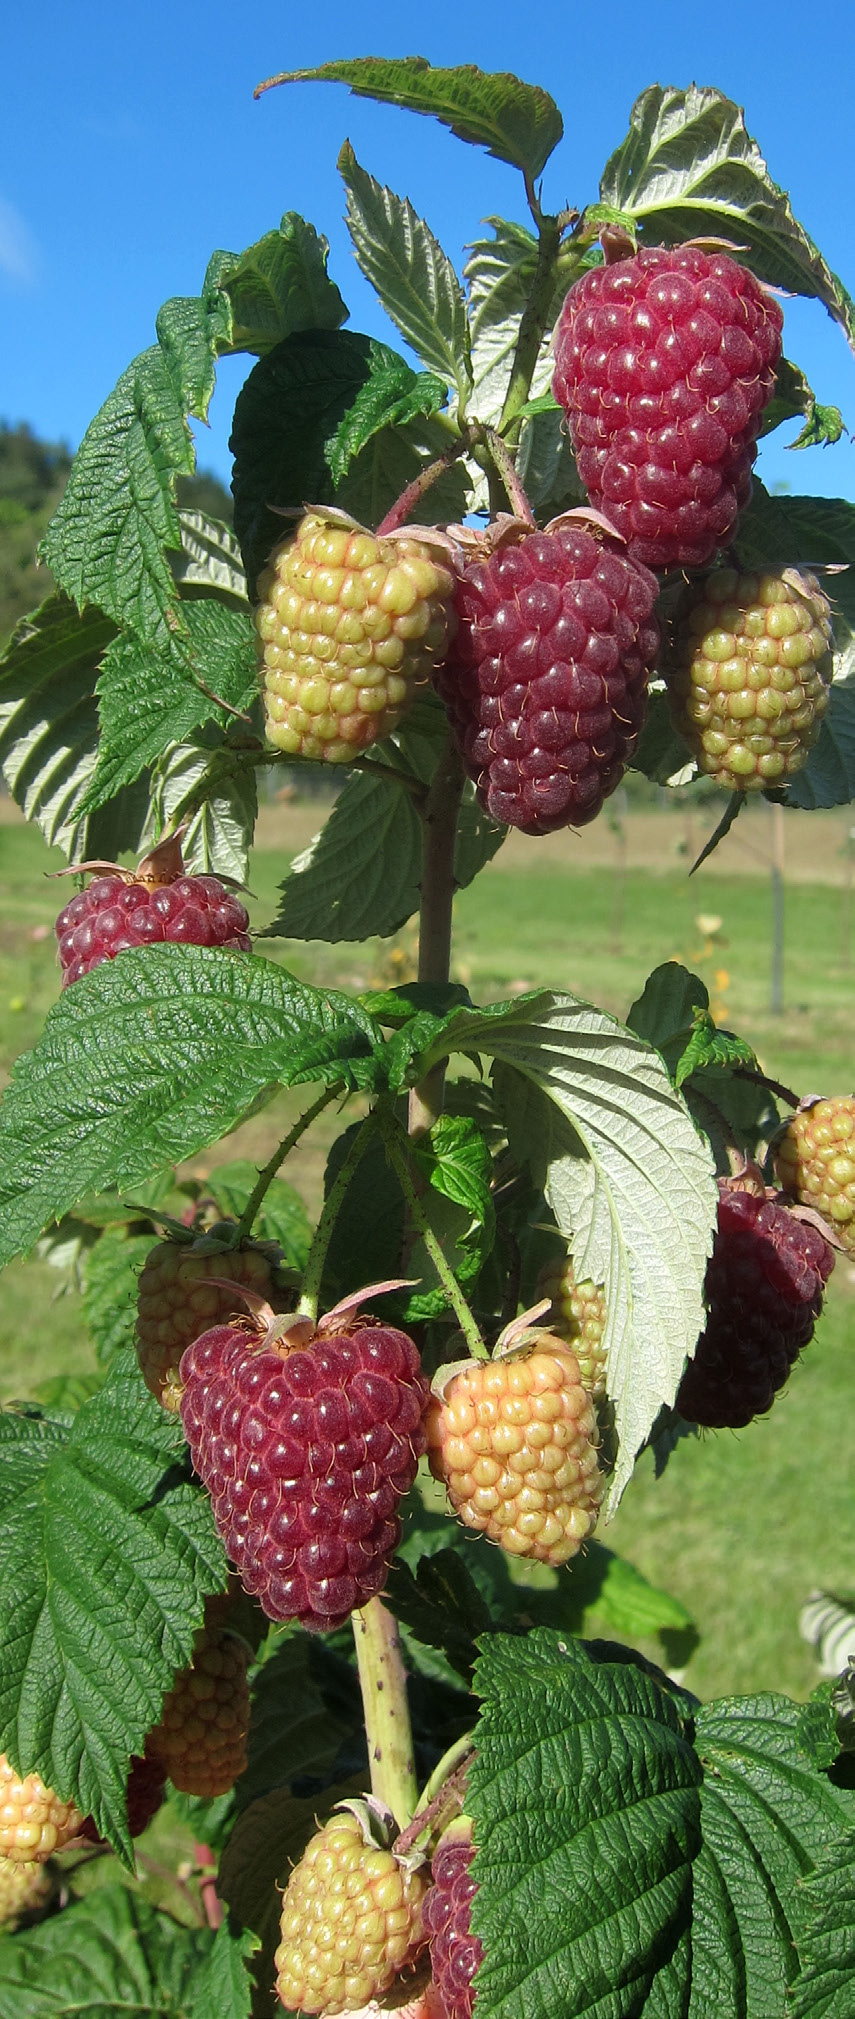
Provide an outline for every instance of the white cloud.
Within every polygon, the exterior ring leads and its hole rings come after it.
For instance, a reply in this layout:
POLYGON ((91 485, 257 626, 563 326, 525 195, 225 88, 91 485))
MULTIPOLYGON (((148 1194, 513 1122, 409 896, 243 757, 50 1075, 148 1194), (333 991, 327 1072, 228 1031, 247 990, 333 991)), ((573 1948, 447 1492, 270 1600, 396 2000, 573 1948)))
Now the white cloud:
POLYGON ((28 287, 36 283, 39 261, 37 244, 24 219, 12 203, 0 196, 0 275, 20 286, 28 287))

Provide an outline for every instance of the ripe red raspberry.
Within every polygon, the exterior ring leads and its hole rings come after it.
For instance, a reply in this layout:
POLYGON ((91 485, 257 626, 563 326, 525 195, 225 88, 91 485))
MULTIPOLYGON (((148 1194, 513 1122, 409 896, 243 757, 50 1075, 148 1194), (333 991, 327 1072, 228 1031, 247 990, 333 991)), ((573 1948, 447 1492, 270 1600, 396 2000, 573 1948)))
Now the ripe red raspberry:
POLYGON ((279 748, 300 757, 350 763, 363 748, 390 734, 411 702, 417 682, 426 680, 445 652, 452 620, 453 572, 431 548, 430 537, 407 531, 380 538, 341 515, 312 509, 274 552, 258 583, 256 622, 262 654, 268 739, 279 748))
MULTIPOLYGON (((142 1835, 162 1805, 165 1795, 165 1770, 159 1759, 150 1753, 147 1742, 144 1754, 131 1759, 126 1790, 127 1817, 129 1835, 133 1840, 142 1835)), ((101 1845, 107 1841, 99 1835, 93 1817, 88 1817, 82 1825, 80 1836, 90 1842, 101 1845)))
POLYGON ((819 1100, 794 1114, 776 1151, 776 1172, 782 1186, 800 1202, 817 1210, 833 1227, 846 1253, 855 1258, 855 1097, 839 1096, 819 1100))
POLYGON ((432 1884, 425 1903, 424 1922, 429 1936, 432 1977, 446 2019, 472 2019, 475 1974, 483 1958, 483 1946, 470 1927, 471 1904, 477 1890, 477 1884, 470 1871, 474 1851, 468 1819, 461 1819, 440 1843, 433 1857, 431 1869, 432 1884))
POLYGON ((164 942, 251 950, 246 908, 218 877, 184 875, 179 836, 174 836, 150 852, 134 874, 109 864, 80 864, 80 871, 103 867, 111 873, 97 877, 65 906, 55 924, 64 987, 123 950, 164 942))
POLYGON ((186 1350, 181 1362, 181 1416, 196 1471, 210 1492, 217 1524, 230 1558, 269 1618, 296 1621, 314 1631, 335 1628, 382 1589, 401 1533, 397 1505, 413 1483, 425 1442, 423 1419, 429 1392, 412 1339, 402 1332, 369 1319, 360 1322, 351 1315, 321 1320, 315 1334, 309 1320, 296 1320, 279 1335, 271 1313, 266 1333, 228 1325, 212 1328, 186 1350))
POLYGON ((238 1294, 209 1279, 220 1278, 248 1289, 277 1306, 279 1299, 272 1280, 276 1253, 271 1244, 248 1244, 237 1249, 227 1247, 227 1236, 234 1231, 234 1223, 219 1222, 192 1244, 166 1239, 150 1250, 140 1274, 136 1338, 139 1362, 144 1381, 166 1409, 177 1411, 182 1393, 178 1369, 182 1354, 191 1341, 211 1326, 244 1316, 247 1307, 238 1294))
POLYGON ((410 1872, 395 1859, 394 1852, 366 1842, 357 1816, 346 1810, 336 1813, 312 1840, 292 1873, 283 1898, 280 1926, 281 1939, 275 1954, 277 1994, 287 2011, 332 2014, 359 2009, 388 1989, 423 1944, 422 1913, 425 1880, 420 1872, 410 1872))
POLYGON ((743 1427, 768 1410, 803 1347, 810 1341, 835 1255, 817 1228, 797 1216, 776 1196, 766 1196, 764 1187, 750 1192, 720 1180, 717 1230, 705 1280, 708 1321, 679 1387, 675 1407, 686 1420, 712 1427, 743 1427))
POLYGON ((53 1789, 46 1786, 37 1773, 19 1776, 5 1755, 0 1755, 0 1855, 19 1865, 42 1863, 83 1833, 84 1818, 74 1803, 60 1800, 53 1789))
POLYGON ((604 1337, 607 1314, 605 1291, 590 1279, 577 1280, 572 1256, 567 1255, 563 1263, 558 1261, 542 1270, 538 1283, 538 1293, 552 1300, 552 1307, 545 1320, 552 1332, 571 1347, 578 1362, 582 1383, 595 1402, 605 1396, 606 1356, 604 1337))
POLYGON ((814 575, 794 570, 757 576, 723 568, 688 588, 677 617, 666 675, 672 715, 701 770, 731 791, 757 790, 782 783, 801 769, 819 732, 832 675, 832 638, 828 603, 814 575))
MULTIPOLYGON (((243 1772, 247 1764, 246 1739, 251 1711, 247 1673, 249 1649, 221 1626, 207 1623, 196 1635, 190 1666, 176 1674, 174 1685, 165 1697, 159 1725, 148 1736, 146 1749, 178 1791, 211 1799, 227 1792, 243 1772)), ((213 1619, 217 1610, 209 1608, 213 1619)))
POLYGON ((554 394, 567 415, 579 470, 592 502, 605 512, 628 541, 630 554, 654 569, 703 565, 731 538, 739 512, 748 501, 760 419, 772 393, 781 352, 782 310, 750 272, 722 253, 687 246, 646 248, 586 273, 569 289, 556 332, 554 394))
POLYGON ((657 657, 660 633, 652 611, 658 587, 651 572, 629 559, 620 540, 610 537, 585 514, 567 514, 540 533, 516 527, 517 541, 466 567, 457 591, 458 635, 436 681, 481 803, 494 818, 533 835, 593 820, 634 752, 644 718, 648 675, 657 657))
POLYGON ((50 1904, 57 1890, 55 1871, 44 1863, 20 1863, 0 1856, 0 1931, 11 1933, 23 1922, 38 1918, 50 1904))
POLYGON ((490 1362, 473 1361, 447 1376, 442 1397, 432 1396, 426 1422, 429 1462, 435 1477, 445 1483, 451 1506, 466 1525, 482 1532, 512 1555, 532 1557, 556 1566, 574 1556, 595 1527, 604 1486, 597 1459, 596 1420, 593 1404, 581 1381, 578 1362, 573 1352, 551 1333, 539 1332, 522 1351, 490 1362))

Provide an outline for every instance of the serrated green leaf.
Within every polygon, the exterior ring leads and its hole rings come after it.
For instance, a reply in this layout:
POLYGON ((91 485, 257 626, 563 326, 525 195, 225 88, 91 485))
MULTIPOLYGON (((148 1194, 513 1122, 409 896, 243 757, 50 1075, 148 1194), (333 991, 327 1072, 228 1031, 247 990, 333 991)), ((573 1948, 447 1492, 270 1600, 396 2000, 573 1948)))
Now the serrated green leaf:
MULTIPOLYGON (((359 453, 336 491, 335 503, 365 525, 376 526, 410 482, 449 448, 448 424, 441 418, 433 417, 382 428, 359 453)), ((470 508, 472 466, 461 456, 421 495, 409 515, 413 525, 459 522, 470 508)))
MULTIPOLYGON (((311 1227, 302 1198, 285 1179, 274 1178, 267 1190, 253 1229, 255 1238, 276 1241, 288 1263, 298 1270, 305 1268, 311 1243, 311 1227)), ((213 1196, 225 1215, 239 1220, 251 1195, 259 1175, 257 1167, 248 1161, 236 1161, 215 1168, 205 1181, 205 1190, 213 1196)))
POLYGON ((444 383, 455 385, 463 399, 471 381, 469 365, 469 331, 462 288, 451 262, 424 221, 420 219, 407 199, 401 199, 361 168, 348 141, 341 150, 338 165, 348 192, 347 222, 360 267, 374 287, 387 314, 421 359, 444 383))
POLYGON ((803 372, 784 356, 776 369, 774 393, 763 413, 761 436, 765 436, 787 420, 803 416, 804 425, 796 439, 788 446, 792 449, 834 444, 846 432, 840 412, 836 407, 819 404, 803 372))
MULTIPOLYGON (((354 1283, 370 1283, 399 1277, 405 1220, 404 1199, 398 1179, 388 1162, 381 1142, 376 1138, 370 1142, 342 1202, 331 1237, 324 1268, 322 1301, 325 1308, 353 1290, 354 1283)), ((325 1197, 329 1192, 360 1125, 355 1124, 337 1137, 330 1149, 325 1172, 325 1197)), ((384 1297, 383 1310, 391 1312, 392 1300, 384 1297)), ((416 1275, 415 1269, 406 1268, 406 1275, 416 1275)))
POLYGON ((630 768, 639 771, 653 782, 662 785, 687 782, 695 773, 696 766, 687 746, 676 729, 666 694, 663 690, 655 690, 649 694, 646 720, 630 768))
POLYGON ((692 1996, 689 2019, 704 2019, 711 2010, 726 2019, 779 2019, 785 2008, 787 1984, 793 1980, 800 1912, 800 1884, 841 1841, 855 1811, 855 1799, 818 1771, 799 1743, 800 1705, 770 1694, 753 1698, 729 1699, 702 1708, 697 1715, 696 1744, 705 1769, 702 1803, 703 1851, 695 1866, 692 1996))
POLYGON ((691 1035, 696 1010, 707 1010, 709 1003, 708 991, 703 981, 677 961, 669 961, 657 967, 647 979, 642 994, 632 1005, 627 1016, 627 1026, 637 1035, 656 1047, 665 1061, 672 1078, 691 1035))
POLYGON ((800 1974, 792 1988, 787 2009, 788 2019, 849 2019, 852 2009, 852 1988, 855 1981, 855 1831, 850 1832, 831 1854, 819 1861, 815 1870, 802 1884, 799 1905, 800 1924, 799 1939, 800 1974))
POLYGON ((232 609, 209 596, 189 603, 184 614, 188 632, 187 648, 158 654, 129 631, 114 639, 103 658, 96 689, 99 700, 100 739, 96 769, 84 797, 83 810, 88 813, 111 800, 122 786, 133 783, 141 772, 156 766, 166 746, 185 743, 193 732, 214 718, 224 727, 230 716, 216 704, 220 698, 229 709, 246 710, 256 698, 258 679, 253 627, 247 612, 232 609))
POLYGON ((118 1185, 127 1190, 221 1137, 275 1084, 372 1084, 380 1037, 367 1013, 335 992, 314 991, 261 957, 218 949, 154 946, 121 954, 66 989, 50 1013, 36 1049, 19 1059, 0 1106, 0 1262, 28 1248, 50 1219, 60 1217, 87 1191, 118 1185))
POLYGON ((114 854, 137 845, 146 811, 139 801, 125 793, 107 817, 87 818, 82 808, 96 766, 99 729, 95 694, 98 669, 104 652, 116 636, 113 622, 92 606, 81 615, 60 591, 18 625, 0 663, 0 762, 9 791, 28 819, 37 822, 48 844, 61 846, 68 859, 114 854))
POLYGON ((467 1787, 467 1806, 475 1820, 477 1894, 472 1905, 472 1925, 485 1947, 477 1979, 477 2003, 483 2018, 578 2019, 598 2011, 626 2019, 642 2014, 685 2011, 691 1964, 685 1945, 691 1911, 692 1863, 700 1846, 700 1764, 673 1699, 642 1668, 593 1658, 583 1646, 540 1628, 523 1640, 495 1635, 483 1651, 474 1684, 484 1699, 467 1787), (662 1991, 680 1991, 671 2006, 662 1991))
POLYGON ((492 1625, 490 1612, 458 1549, 447 1548, 422 1557, 414 1574, 405 1563, 396 1560, 390 1571, 386 1589, 388 1600, 396 1616, 420 1642, 445 1654, 452 1667, 469 1682, 477 1656, 476 1636, 489 1631, 492 1625))
MULTIPOLYGON (((424 786, 429 783, 448 733, 444 712, 436 696, 423 696, 391 739, 376 746, 371 755, 386 767, 386 775, 352 773, 320 832, 294 861, 283 885, 279 914, 265 935, 336 941, 388 935, 399 930, 419 908, 423 834, 412 792, 387 773, 398 770, 424 786)), ((455 850, 455 885, 465 888, 503 842, 507 832, 481 810, 468 781, 462 799, 455 850)))
POLYGON ((327 448, 327 456, 334 482, 338 486, 352 462, 369 441, 386 426, 400 426, 420 416, 428 416, 438 412, 448 398, 448 389, 444 382, 431 373, 416 374, 406 362, 387 346, 375 341, 372 345, 372 374, 362 387, 348 413, 344 416, 327 448))
POLYGON ((694 1013, 694 1027, 688 1043, 677 1064, 674 1076, 675 1085, 679 1088, 692 1073, 701 1068, 719 1068, 730 1069, 741 1066, 757 1070, 756 1056, 748 1044, 733 1033, 718 1029, 708 1009, 696 1007, 694 1013))
POLYGON ((494 1227, 494 1213, 491 1194, 492 1162, 481 1132, 473 1121, 466 1117, 443 1115, 438 1118, 427 1137, 419 1138, 413 1147, 414 1160, 422 1175, 438 1192, 465 1208, 474 1218, 481 1217, 487 1231, 494 1227))
POLYGON ((229 349, 262 356, 292 332, 317 329, 336 330, 347 318, 348 312, 337 287, 327 273, 329 242, 296 212, 285 212, 277 230, 269 232, 238 256, 227 256, 218 276, 218 285, 230 303, 232 319, 229 349))
POLYGON ((107 1363, 120 1349, 133 1347, 134 1343, 140 1270, 158 1237, 153 1233, 130 1236, 122 1226, 107 1228, 88 1253, 85 1272, 84 1313, 95 1343, 99 1360, 107 1363))
POLYGON ((250 2019, 253 1986, 247 1965, 259 1946, 257 1938, 248 1929, 234 1935, 226 1919, 218 1930, 193 1983, 192 1998, 187 2013, 187 2019, 250 2019))
POLYGON ((834 1683, 829 1678, 819 1685, 806 1703, 800 1705, 797 1732, 799 1747, 822 1772, 833 1767, 841 1750, 836 1709, 834 1699, 834 1683))
POLYGON ((556 104, 542 87, 528 85, 509 72, 485 73, 472 64, 440 69, 421 57, 390 59, 367 57, 327 63, 315 69, 284 73, 258 89, 293 81, 330 81, 348 84, 354 95, 364 96, 435 117, 463 141, 485 147, 491 156, 518 168, 531 179, 537 178, 563 134, 563 120, 556 104))
POLYGON ((0 1745, 20 1771, 36 1771, 66 1799, 73 1798, 115 1848, 130 1857, 124 1790, 131 1756, 142 1752, 146 1734, 157 1721, 164 1693, 189 1658, 207 1594, 225 1588, 226 1562, 207 1496, 191 1480, 180 1426, 166 1415, 144 1386, 135 1361, 129 1354, 111 1372, 104 1387, 81 1406, 68 1432, 50 1431, 11 1410, 0 1415, 0 1440, 4 1454, 0 1549, 0 1745))
POLYGON ((228 526, 200 511, 180 510, 181 549, 171 556, 172 573, 184 599, 200 596, 218 596, 225 600, 228 606, 244 608, 247 602, 247 585, 239 546, 228 526))
POLYGON ((237 399, 230 445, 234 456, 235 527, 253 596, 256 576, 274 546, 284 538, 291 522, 269 507, 293 509, 298 516, 305 504, 331 503, 334 487, 326 449, 371 373, 372 339, 347 331, 315 330, 291 334, 264 356, 249 375, 237 399))
POLYGON ((258 809, 255 767, 241 763, 245 741, 252 734, 235 725, 224 733, 218 724, 211 723, 199 729, 192 743, 167 747, 151 776, 151 809, 146 838, 149 846, 170 826, 186 821, 182 850, 186 869, 192 874, 217 874, 243 886, 247 884, 249 855, 258 809))
MULTIPOLYGON (((123 1886, 102 1886, 38 1926, 15 1936, 0 1936, 0 2019, 92 2019, 188 2019, 195 2019, 199 2008, 192 2002, 199 1978, 207 1969, 213 1940, 208 1930, 184 1928, 123 1886)), ((205 2019, 243 2019, 242 2007, 206 2007, 205 2019)))
POLYGON ((657 1052, 609 1017, 566 994, 546 991, 480 1012, 458 1012, 419 1063, 422 1071, 452 1050, 488 1053, 494 1060, 494 1082, 512 1146, 544 1187, 561 1231, 572 1248, 579 1273, 607 1287, 607 1386, 614 1403, 619 1449, 609 1504, 615 1506, 662 1404, 672 1403, 688 1352, 692 1351, 704 1322, 703 1281, 716 1219, 718 1197, 711 1155, 657 1052))
POLYGON ((647 242, 671 244, 704 235, 724 237, 743 249, 753 271, 763 281, 821 300, 855 345, 855 310, 847 292, 795 218, 785 193, 774 183, 757 146, 746 130, 742 110, 717 90, 691 86, 685 90, 653 85, 643 92, 632 109, 629 134, 607 164, 600 187, 601 198, 640 219, 647 242))

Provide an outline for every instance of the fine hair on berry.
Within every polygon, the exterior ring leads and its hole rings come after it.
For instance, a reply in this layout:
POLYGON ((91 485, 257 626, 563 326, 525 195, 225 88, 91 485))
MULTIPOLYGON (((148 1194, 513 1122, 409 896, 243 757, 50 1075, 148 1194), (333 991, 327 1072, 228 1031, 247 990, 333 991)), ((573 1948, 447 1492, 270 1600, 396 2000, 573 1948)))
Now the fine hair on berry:
POLYGON ((425 1444, 424 1416, 429 1394, 414 1342, 402 1331, 369 1320, 325 1335, 322 1329, 309 1345, 282 1351, 237 1326, 216 1326, 187 1348, 181 1362, 181 1416, 196 1471, 211 1495, 215 1518, 229 1557, 269 1618, 323 1631, 342 1625, 352 1612, 382 1590, 401 1532, 398 1505, 412 1485, 425 1444))
POLYGON ((644 719, 648 677, 659 653, 659 630, 653 611, 658 586, 653 574, 630 559, 621 541, 570 520, 530 534, 465 567, 457 592, 458 632, 436 683, 481 804, 496 819, 533 836, 591 821, 615 787, 635 750, 644 719))
POLYGON ((732 538, 738 515, 750 498, 752 469, 763 412, 772 394, 781 350, 782 312, 778 303, 748 269, 724 253, 686 244, 675 248, 649 247, 586 272, 568 291, 556 332, 554 392, 567 417, 579 471, 591 499, 627 538, 630 554, 656 570, 703 566, 732 538))

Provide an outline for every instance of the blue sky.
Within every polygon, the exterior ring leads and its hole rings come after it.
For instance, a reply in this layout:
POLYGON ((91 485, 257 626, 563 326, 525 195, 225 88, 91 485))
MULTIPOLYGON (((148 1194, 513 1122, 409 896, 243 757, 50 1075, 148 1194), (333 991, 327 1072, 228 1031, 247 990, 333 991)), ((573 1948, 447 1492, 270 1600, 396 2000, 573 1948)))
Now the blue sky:
MULTIPOLYGON (((351 309, 351 327, 396 339, 355 265, 342 219, 343 192, 334 162, 347 135, 361 163, 420 209, 459 267, 464 245, 490 212, 526 219, 521 180, 513 170, 460 143, 432 121, 352 98, 341 86, 301 84, 253 101, 253 85, 271 73, 352 55, 419 53, 438 63, 474 62, 486 69, 509 69, 550 89, 564 114, 566 137, 547 167, 543 196, 551 208, 595 199, 601 166, 625 134, 632 101, 649 82, 716 85, 744 106, 749 127, 799 218, 855 293, 855 238, 852 227, 855 13, 849 0, 816 0, 807 12, 784 0, 774 12, 752 0, 735 9, 701 0, 613 0, 608 8, 544 1, 464 10, 457 0, 434 0, 423 14, 385 0, 362 10, 335 0, 294 9, 255 0, 242 12, 229 0, 148 0, 121 8, 101 0, 10 9, 4 29, 5 84, 0 122, 0 419, 30 422, 40 435, 77 445, 91 417, 133 355, 153 341, 156 309, 170 294, 197 293, 208 257, 217 246, 238 252, 275 225, 284 209, 299 210, 331 239, 331 269, 351 309)), ((855 430, 855 363, 841 333, 818 303, 787 304, 787 353, 805 369, 820 400, 839 405, 855 430)), ((791 456, 782 446, 793 426, 761 453, 763 477, 803 490, 855 497, 855 447, 850 443, 791 456)), ((199 461, 227 480, 230 413, 248 361, 228 360, 222 367, 209 430, 199 429, 199 461)))

